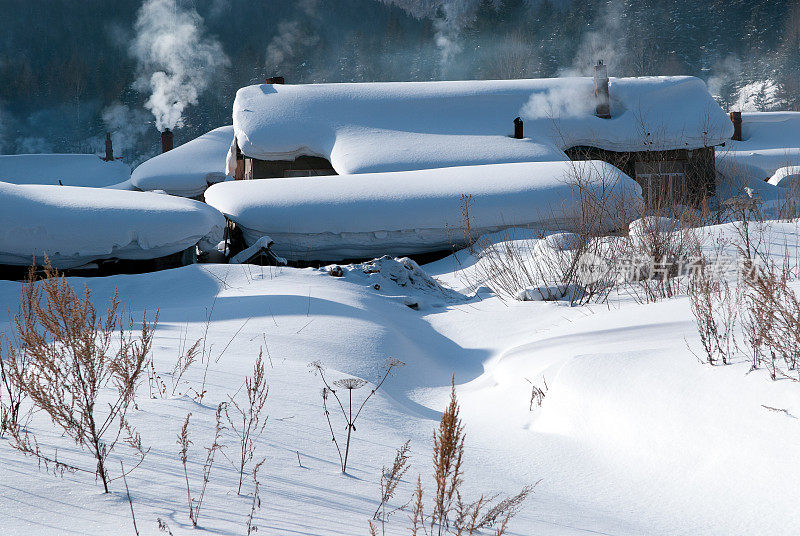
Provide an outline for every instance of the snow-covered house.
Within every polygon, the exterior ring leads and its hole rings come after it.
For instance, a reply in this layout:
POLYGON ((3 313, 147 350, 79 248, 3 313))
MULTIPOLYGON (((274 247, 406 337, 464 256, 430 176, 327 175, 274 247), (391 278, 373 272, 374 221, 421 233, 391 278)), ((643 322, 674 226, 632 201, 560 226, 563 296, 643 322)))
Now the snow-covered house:
POLYGON ((223 126, 206 133, 191 141, 151 158, 136 167, 131 175, 131 182, 134 187, 143 191, 163 191, 171 195, 200 199, 203 193, 209 185, 226 179, 224 168, 225 157, 233 137, 233 126, 223 126))
POLYGON ((228 154, 227 173, 233 176, 239 167, 239 178, 262 178, 310 175, 376 173, 501 163, 563 161, 571 159, 600 159, 612 163, 637 180, 651 197, 663 192, 679 201, 714 194, 714 147, 729 140, 734 130, 730 120, 709 94, 703 81, 693 77, 610 78, 608 112, 599 113, 595 80, 589 77, 527 80, 364 83, 292 85, 264 84, 239 89, 233 107, 234 144, 228 154), (525 123, 521 140, 513 136, 517 117, 525 123))
POLYGON ((343 175, 328 179, 311 177, 232 181, 212 185, 205 193, 206 202, 224 214, 241 233, 245 246, 273 242, 272 251, 293 261, 335 261, 370 258, 383 255, 408 255, 439 252, 468 244, 479 236, 510 227, 522 227, 538 231, 559 230, 573 232, 584 196, 574 182, 576 173, 584 179, 583 192, 593 191, 596 199, 623 200, 621 205, 632 209, 630 214, 620 214, 612 208, 617 203, 609 203, 609 213, 598 217, 598 224, 607 230, 618 229, 635 217, 635 208, 641 201, 641 188, 630 178, 608 163, 600 161, 558 162, 528 162, 449 167, 417 170, 343 175))
POLYGON ((46 255, 54 267, 61 269, 88 268, 99 269, 112 264, 111 271, 143 271, 177 266, 193 262, 196 245, 205 251, 212 251, 223 237, 225 220, 218 211, 201 202, 148 192, 51 185, 17 185, 0 182, 0 253, 0 274, 19 274, 13 267, 28 267, 34 260, 40 265, 46 255))
POLYGON ((130 167, 118 160, 105 160, 93 154, 22 154, 20 155, 0 155, 0 181, 15 184, 36 184, 92 187, 107 187, 126 188, 131 174, 130 167))

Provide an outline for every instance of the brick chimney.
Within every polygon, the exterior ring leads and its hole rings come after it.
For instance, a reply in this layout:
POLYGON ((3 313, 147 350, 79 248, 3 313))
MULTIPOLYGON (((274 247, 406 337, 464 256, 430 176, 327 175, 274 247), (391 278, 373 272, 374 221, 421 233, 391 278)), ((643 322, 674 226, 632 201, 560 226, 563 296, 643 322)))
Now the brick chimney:
POLYGON ((607 119, 611 117, 610 110, 609 79, 607 73, 607 67, 603 63, 601 59, 594 67, 594 91, 596 102, 596 117, 607 119))
POLYGON ((742 123, 743 123, 741 111, 734 111, 730 113, 730 118, 733 124, 734 128, 734 133, 731 139, 735 141, 742 141, 742 123))
POLYGON ((265 83, 268 84, 284 84, 285 82, 284 77, 282 76, 273 76, 275 77, 270 77, 266 79, 265 83))
POLYGON ((168 128, 161 132, 162 148, 162 153, 165 153, 173 149, 174 145, 173 132, 168 128))
POLYGON ((107 132, 105 142, 105 156, 104 160, 108 162, 114 160, 113 149, 110 133, 107 132))

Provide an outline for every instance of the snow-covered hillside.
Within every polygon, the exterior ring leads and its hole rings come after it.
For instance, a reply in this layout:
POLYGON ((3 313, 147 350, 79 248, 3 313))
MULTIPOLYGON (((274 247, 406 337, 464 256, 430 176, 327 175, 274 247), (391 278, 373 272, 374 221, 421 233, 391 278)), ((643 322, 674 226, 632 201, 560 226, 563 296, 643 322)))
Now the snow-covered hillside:
MULTIPOLYGON (((77 289, 87 285, 101 306, 116 289, 137 315, 160 310, 154 350, 155 368, 168 387, 167 397, 149 399, 146 380, 129 417, 151 450, 142 467, 127 477, 140 534, 158 534, 157 518, 167 523, 173 534, 196 534, 187 515, 185 483, 176 440, 186 414, 191 413, 190 480, 198 486, 205 452, 212 439, 216 404, 237 396, 262 347, 270 386, 267 428, 257 444, 257 457, 267 458, 260 473, 262 506, 254 520, 261 534, 351 535, 368 533, 367 522, 378 504, 380 472, 403 442, 412 439, 412 468, 398 489, 395 507, 411 499, 417 473, 430 491, 431 434, 445 405, 451 374, 455 375, 467 436, 465 493, 476 499, 480 493, 515 492, 524 485, 541 481, 512 527, 511 534, 573 535, 590 534, 636 535, 797 534, 800 524, 795 495, 800 479, 798 464, 800 391, 794 381, 771 381, 763 370, 749 373, 746 361, 720 368, 701 364, 691 351, 698 348, 697 334, 687 296, 645 305, 617 295, 606 304, 571 308, 564 303, 503 301, 481 286, 476 291, 469 273, 469 252, 422 267, 451 289, 439 288, 412 265, 388 261, 345 268, 333 278, 326 269, 269 268, 246 265, 197 265, 153 274, 70 280, 77 289), (354 434, 348 476, 342 475, 322 408, 321 381, 306 365, 315 359, 327 365, 331 378, 352 375, 376 382, 385 358, 392 356, 405 362, 369 402, 354 434), (170 372, 181 349, 207 331, 206 359, 190 368, 173 392, 170 372), (546 386, 541 406, 531 405, 531 386, 546 386), (195 393, 206 391, 201 403, 195 393)), ((55 478, 0 442, 0 521, 4 534, 90 534, 133 533, 129 507, 122 482, 113 482, 110 496, 90 476, 74 473, 55 478)), ((208 533, 245 534, 253 484, 246 481, 243 496, 236 496, 237 471, 221 456, 212 471, 199 526, 208 533)), ((800 233, 795 224, 782 224, 768 235, 772 256, 796 262, 800 233)), ((76 447, 53 431, 44 415, 36 414, 30 424, 44 448, 57 447, 62 459, 78 460, 76 447)), ((15 310, 20 284, 0 281, 0 305, 15 310)), ((386 534, 408 534, 405 512, 391 517, 386 534)), ((717 236, 736 236, 729 225, 710 229, 717 236)), ((236 449, 229 431, 222 433, 230 457, 236 449)))

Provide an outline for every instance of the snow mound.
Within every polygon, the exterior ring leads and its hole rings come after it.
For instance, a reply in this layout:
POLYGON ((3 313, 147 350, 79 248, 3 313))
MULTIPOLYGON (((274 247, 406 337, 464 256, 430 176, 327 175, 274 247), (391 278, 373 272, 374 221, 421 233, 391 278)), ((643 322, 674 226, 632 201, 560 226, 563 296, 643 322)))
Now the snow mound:
POLYGON ((337 275, 366 284, 381 293, 396 297, 405 305, 418 310, 444 306, 447 303, 455 303, 463 301, 468 298, 452 289, 444 287, 435 279, 429 275, 413 260, 406 257, 400 258, 393 258, 388 255, 369 262, 344 266, 332 266, 326 268, 331 275, 337 275))
POLYGON ((299 259, 331 261, 371 258, 385 254, 397 256, 444 250, 466 242, 462 209, 467 198, 472 237, 515 226, 569 230, 581 199, 569 179, 577 172, 594 188, 628 197, 633 201, 641 200, 641 189, 637 183, 608 163, 597 161, 500 164, 345 176, 232 181, 211 186, 205 194, 206 201, 240 226, 248 246, 263 235, 270 235, 276 242, 272 249, 279 255, 295 260, 299 259))
POLYGON ((611 78, 610 85, 612 119, 600 119, 594 115, 593 80, 588 78, 483 81, 410 82, 248 86, 238 90, 232 111, 236 141, 244 155, 263 160, 291 160, 301 155, 326 157, 339 174, 370 173, 498 163, 567 160, 563 150, 575 146, 590 146, 617 151, 697 148, 724 143, 734 131, 729 119, 709 94, 703 81, 693 77, 644 77, 640 78, 611 78), (513 139, 513 119, 520 115, 525 121, 525 139, 513 139))
POLYGON ((207 133, 172 150, 145 161, 134 170, 131 176, 131 181, 136 188, 146 191, 162 190, 171 195, 187 197, 198 197, 212 184, 226 180, 225 169, 226 155, 233 138, 233 126, 223 126, 207 133))
POLYGON ((22 155, 0 155, 0 181, 13 184, 34 184, 59 185, 59 180, 63 186, 103 187, 114 186, 121 186, 129 180, 131 173, 130 168, 121 161, 106 162, 95 154, 24 154, 22 155))
POLYGON ((780 168, 800 165, 800 112, 742 112, 742 141, 727 140, 725 148, 717 152, 717 167, 734 174, 740 167, 742 173, 751 173, 753 169, 757 170, 759 179, 764 180, 773 175, 780 168))
POLYGON ((94 260, 109 258, 130 259, 151 259, 176 253, 199 243, 202 249, 210 249, 222 239, 225 219, 214 209, 200 202, 152 193, 78 187, 37 185, 16 185, 0 182, 0 264, 29 265, 34 257, 41 260, 46 254, 54 266, 63 269, 80 266, 94 260))

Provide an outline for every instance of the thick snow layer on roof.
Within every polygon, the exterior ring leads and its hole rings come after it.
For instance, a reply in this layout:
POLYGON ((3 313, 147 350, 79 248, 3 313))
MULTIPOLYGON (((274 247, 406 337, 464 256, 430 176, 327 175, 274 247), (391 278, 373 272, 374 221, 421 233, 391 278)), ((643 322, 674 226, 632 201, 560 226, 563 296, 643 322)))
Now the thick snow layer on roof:
POLYGON ((33 256, 41 260, 46 253, 56 268, 71 268, 102 258, 143 259, 156 258, 181 251, 201 241, 216 244, 221 239, 225 223, 224 218, 214 209, 200 202, 154 193, 78 187, 39 185, 16 185, 0 182, 0 264, 29 265, 33 256))
POLYGON ((206 201, 238 224, 249 245, 266 233, 274 239, 273 252, 291 259, 336 260, 384 255, 403 255, 441 250, 464 241, 462 206, 462 195, 470 195, 470 222, 474 233, 514 226, 554 227, 569 230, 570 218, 579 200, 569 179, 577 169, 586 180, 612 187, 616 193, 640 199, 640 186, 616 168, 603 161, 569 162, 517 163, 329 177, 289 178, 226 182, 209 187, 205 195, 206 201))
POLYGON ((106 162, 96 155, 92 154, 26 154, 22 155, 0 155, 0 181, 15 184, 41 184, 58 185, 59 181, 66 186, 103 187, 117 185, 126 181, 130 178, 131 172, 129 167, 121 161, 106 162))
POLYGON ((213 130, 195 139, 144 162, 133 171, 131 179, 134 186, 143 191, 162 190, 169 194, 187 197, 195 197, 203 193, 208 185, 225 180, 225 162, 227 152, 231 145, 233 137, 233 126, 224 126, 213 130))
POLYGON ((660 148, 696 148, 722 143, 732 135, 732 125, 699 79, 691 77, 648 77, 644 78, 611 78, 610 86, 612 119, 601 119, 595 116, 592 78, 570 78, 523 80, 367 83, 292 85, 254 85, 238 90, 233 110, 234 127, 238 144, 245 155, 264 160, 292 159, 302 154, 327 158, 339 174, 408 170, 493 163, 566 160, 563 149, 583 144, 621 152, 660 148), (513 119, 519 115, 525 120, 523 140, 513 139, 513 119))
POLYGON ((800 165, 800 112, 742 112, 742 141, 727 140, 725 148, 718 151, 717 156, 718 167, 731 173, 735 173, 737 168, 746 166, 752 169, 760 170, 761 174, 759 178, 763 180, 772 176, 779 168, 800 165))

